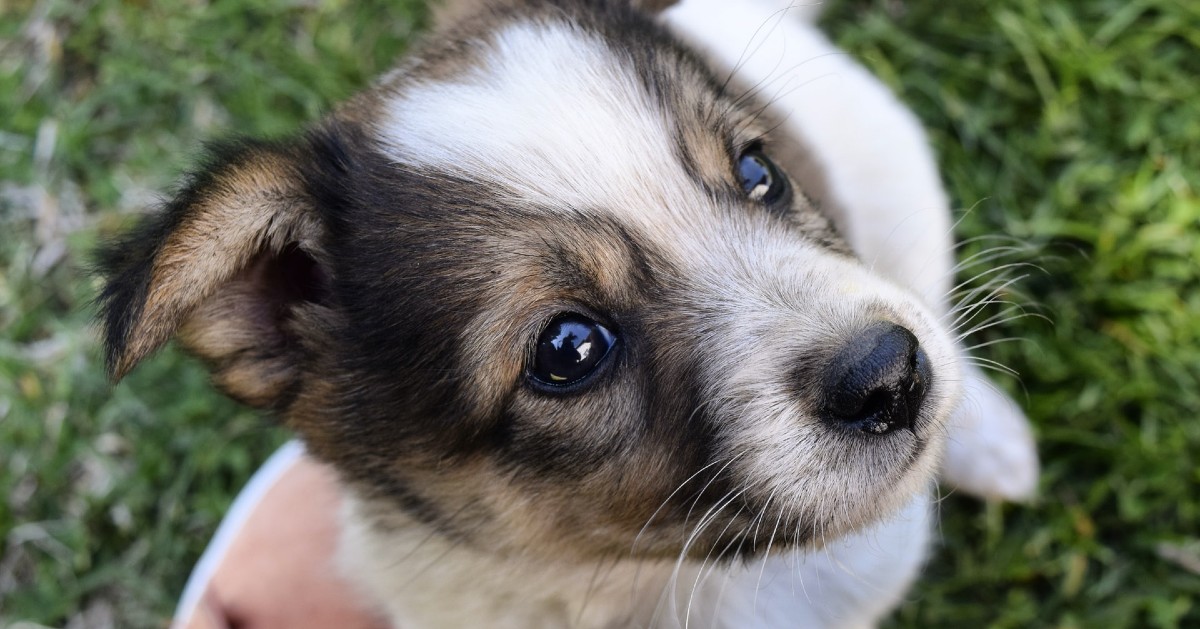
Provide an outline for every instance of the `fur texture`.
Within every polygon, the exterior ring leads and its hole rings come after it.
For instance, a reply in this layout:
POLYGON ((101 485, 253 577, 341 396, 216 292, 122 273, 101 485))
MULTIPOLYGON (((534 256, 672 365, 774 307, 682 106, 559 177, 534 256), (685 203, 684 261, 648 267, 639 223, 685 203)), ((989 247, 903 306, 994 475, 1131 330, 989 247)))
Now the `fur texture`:
POLYGON ((942 318, 950 262, 946 201, 916 121, 880 85, 843 56, 831 68, 838 90, 802 73, 786 75, 797 89, 769 92, 780 68, 826 59, 832 48, 813 28, 773 2, 688 1, 654 20, 659 3, 516 0, 447 6, 436 30, 398 68, 295 140, 279 144, 243 142, 221 147, 175 199, 105 256, 108 282, 101 298, 110 369, 118 378, 174 334, 212 367, 216 383, 239 400, 273 411, 319 458, 337 467, 349 498, 343 563, 347 572, 404 627, 857 626, 871 623, 899 600, 920 564, 927 540, 928 492, 961 393, 964 370, 942 318), (830 374, 855 340, 882 323, 906 330, 915 342, 905 366, 922 389, 902 428, 874 435, 832 415, 830 374), (615 330, 613 347, 586 379, 550 387, 533 377, 538 341, 564 312, 615 330), (773 155, 786 182, 768 202, 749 195, 738 175, 747 155, 773 155), (675 37, 697 43, 703 59, 675 37))

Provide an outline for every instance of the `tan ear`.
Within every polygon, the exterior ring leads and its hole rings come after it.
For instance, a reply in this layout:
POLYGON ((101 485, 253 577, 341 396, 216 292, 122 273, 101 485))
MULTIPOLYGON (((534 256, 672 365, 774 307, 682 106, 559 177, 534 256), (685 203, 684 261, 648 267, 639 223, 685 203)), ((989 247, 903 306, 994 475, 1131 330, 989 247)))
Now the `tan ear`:
POLYGON ((297 147, 262 143, 240 143, 224 147, 160 212, 145 219, 139 227, 100 254, 100 267, 107 283, 99 299, 108 368, 114 380, 120 378, 179 331, 187 347, 212 364, 218 383, 236 398, 261 407, 269 404, 293 374, 285 351, 290 345, 285 320, 294 304, 313 298, 322 273, 315 265, 324 231, 305 185, 297 147))

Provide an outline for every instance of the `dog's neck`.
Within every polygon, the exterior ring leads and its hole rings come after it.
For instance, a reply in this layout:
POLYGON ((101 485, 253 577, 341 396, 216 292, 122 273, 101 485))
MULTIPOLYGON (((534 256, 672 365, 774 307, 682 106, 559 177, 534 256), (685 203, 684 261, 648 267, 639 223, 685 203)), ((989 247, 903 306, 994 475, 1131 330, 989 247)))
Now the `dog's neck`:
MULTIPOLYGON (((381 523, 377 508, 351 498, 345 510, 341 560, 350 578, 361 584, 368 596, 380 603, 396 627, 452 627, 485 626, 502 628, 672 626, 655 621, 681 615, 670 607, 687 605, 686 593, 697 583, 698 569, 694 562, 648 562, 625 558, 583 563, 526 556, 500 556, 461 544, 400 513, 389 513, 381 523), (673 585, 686 596, 675 602, 666 595, 673 585)), ((700 610, 701 601, 710 608, 716 597, 709 590, 723 582, 719 566, 698 588, 693 613, 712 610, 700 610)))
POLYGON ((928 496, 922 493, 896 518, 812 552, 776 553, 744 563, 701 561, 644 561, 626 557, 592 562, 557 561, 530 557, 499 556, 455 542, 427 526, 396 512, 381 523, 377 511, 352 497, 347 499, 339 560, 347 575, 396 627, 487 627, 506 628, 570 627, 589 628, 642 627, 716 627, 721 628, 858 626, 875 620, 898 601, 921 562, 928 532, 928 496))

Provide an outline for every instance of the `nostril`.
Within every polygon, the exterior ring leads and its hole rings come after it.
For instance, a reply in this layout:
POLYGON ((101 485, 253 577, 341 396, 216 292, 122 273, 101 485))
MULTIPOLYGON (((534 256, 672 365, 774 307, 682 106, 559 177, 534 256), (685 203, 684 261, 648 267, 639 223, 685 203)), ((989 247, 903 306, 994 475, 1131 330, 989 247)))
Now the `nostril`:
POLYGON ((835 357, 826 373, 822 389, 824 414, 828 420, 870 433, 883 434, 899 428, 912 427, 928 388, 931 375, 927 357, 910 330, 892 323, 878 323, 868 328, 851 340, 835 357))

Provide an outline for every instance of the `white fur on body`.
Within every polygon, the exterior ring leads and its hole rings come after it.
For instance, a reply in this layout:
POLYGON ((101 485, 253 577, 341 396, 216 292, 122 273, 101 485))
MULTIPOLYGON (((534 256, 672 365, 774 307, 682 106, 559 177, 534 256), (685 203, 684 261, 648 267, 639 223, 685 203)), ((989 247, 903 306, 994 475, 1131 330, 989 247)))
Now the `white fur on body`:
POLYGON ((898 604, 920 568, 930 531, 930 506, 926 491, 890 520, 863 532, 834 541, 820 551, 771 555, 744 563, 715 565, 696 562, 639 562, 630 559, 594 564, 555 563, 474 552, 431 534, 418 524, 383 534, 363 523, 359 505, 351 499, 344 514, 342 567, 370 598, 380 602, 396 628, 494 627, 499 629, 602 628, 634 627, 750 629, 780 627, 868 627, 898 604))
MULTIPOLYGON (((416 523, 395 523, 385 532, 367 525, 355 500, 348 507, 342 561, 349 575, 383 605, 398 627, 826 627, 869 627, 900 602, 923 562, 929 537, 929 486, 897 488, 898 496, 914 496, 890 519, 812 552, 775 553, 747 564, 715 565, 692 561, 651 563, 629 560, 600 565, 557 564, 481 553, 438 537, 416 523)), ((914 117, 878 82, 809 25, 771 1, 687 0, 664 14, 669 26, 719 61, 735 67, 743 85, 767 84, 766 94, 824 166, 846 219, 841 226, 857 251, 885 277, 916 292, 934 309, 944 312, 951 265, 950 229, 947 205, 929 149, 914 117)), ((482 136, 470 124, 450 129, 438 127, 435 120, 458 101, 452 85, 398 105, 396 120, 407 127, 382 131, 395 142, 397 160, 476 169, 471 161, 491 159, 524 138, 482 136)), ((580 102, 547 110, 541 119, 496 126, 491 116, 479 123, 492 134, 543 124, 546 137, 562 131, 558 126, 597 130, 593 144, 624 160, 654 159, 656 122, 639 119, 637 102, 618 120, 607 120, 610 109, 580 102), (636 125, 643 134, 604 134, 604 124, 636 125), (605 146, 631 136, 649 141, 648 146, 605 146)), ((549 164, 586 177, 570 186, 542 190, 549 178, 519 171, 505 176, 505 184, 529 182, 521 197, 555 199, 569 206, 639 189, 638 182, 615 186, 628 167, 604 173, 605 161, 578 165, 549 164)), ((503 66, 491 89, 537 77, 539 63, 561 62, 561 58, 524 59, 530 66, 503 66)), ((681 256, 706 254, 680 237, 681 256)), ((574 54, 587 54, 586 46, 564 39, 574 54)), ((456 111, 456 119, 470 119, 472 111, 456 111)), ((502 164, 520 170, 520 157, 502 164)), ((518 46, 524 35, 518 30, 512 39, 518 46)))

